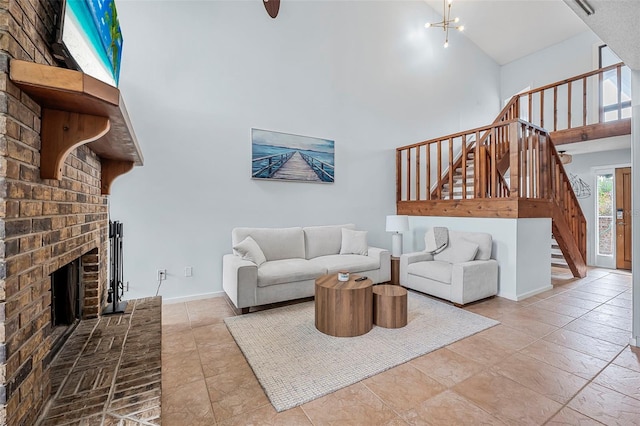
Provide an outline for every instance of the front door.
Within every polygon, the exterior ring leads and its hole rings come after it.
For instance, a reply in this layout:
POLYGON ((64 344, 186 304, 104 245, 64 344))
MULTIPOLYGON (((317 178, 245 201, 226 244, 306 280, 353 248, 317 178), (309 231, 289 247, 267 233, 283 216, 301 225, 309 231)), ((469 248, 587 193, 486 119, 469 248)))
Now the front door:
POLYGON ((619 269, 631 269, 631 213, 632 209, 631 202, 631 196, 632 192, 631 185, 631 167, 615 169, 616 195, 616 267, 619 269))

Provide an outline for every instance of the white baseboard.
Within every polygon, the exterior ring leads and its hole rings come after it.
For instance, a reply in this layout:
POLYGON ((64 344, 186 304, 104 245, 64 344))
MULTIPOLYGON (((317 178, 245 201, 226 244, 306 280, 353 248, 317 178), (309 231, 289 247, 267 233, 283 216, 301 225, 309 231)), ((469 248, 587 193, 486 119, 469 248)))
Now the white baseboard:
POLYGON ((182 303, 192 301, 224 296, 224 291, 217 292, 207 293, 202 294, 170 298, 163 298, 162 303, 165 304, 169 304, 182 303))
POLYGON ((540 288, 521 294, 517 295, 516 300, 517 301, 521 301, 527 298, 531 297, 549 290, 553 289, 553 285, 550 285, 540 288))
POLYGON ((632 337, 631 337, 629 342, 631 346, 640 347, 640 338, 632 337))
POLYGON ((500 297, 515 301, 517 301, 517 296, 515 295, 511 292, 503 292, 499 290, 497 294, 498 297, 500 297))

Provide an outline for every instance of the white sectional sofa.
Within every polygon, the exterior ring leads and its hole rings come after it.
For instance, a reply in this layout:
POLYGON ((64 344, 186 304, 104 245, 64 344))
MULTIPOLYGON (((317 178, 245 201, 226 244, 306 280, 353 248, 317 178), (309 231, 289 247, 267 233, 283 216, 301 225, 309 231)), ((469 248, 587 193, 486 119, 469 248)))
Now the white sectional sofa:
POLYGON ((485 298, 496 295, 498 291, 498 261, 491 259, 492 249, 492 237, 489 233, 450 231, 448 233, 449 240, 447 248, 437 254, 433 255, 426 252, 419 252, 403 254, 400 258, 400 284, 405 287, 448 300, 458 305, 462 305, 485 298))
POLYGON ((315 279, 322 275, 337 273, 340 269, 366 276, 376 283, 386 282, 390 280, 390 254, 387 250, 368 246, 366 242, 366 231, 356 231, 353 223, 344 225, 280 228, 233 228, 232 233, 233 254, 223 255, 223 289, 228 297, 238 310, 244 313, 248 312, 250 307, 313 296, 315 291, 315 279))

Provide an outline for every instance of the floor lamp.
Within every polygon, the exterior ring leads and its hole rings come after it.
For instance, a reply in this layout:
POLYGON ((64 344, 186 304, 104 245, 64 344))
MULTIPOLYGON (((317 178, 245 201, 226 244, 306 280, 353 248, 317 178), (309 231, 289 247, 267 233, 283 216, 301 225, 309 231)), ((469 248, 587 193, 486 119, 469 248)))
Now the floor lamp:
POLYGON ((387 215, 386 218, 386 232, 393 232, 392 239, 392 257, 400 257, 402 253, 402 232, 409 231, 408 216, 398 215, 387 215))

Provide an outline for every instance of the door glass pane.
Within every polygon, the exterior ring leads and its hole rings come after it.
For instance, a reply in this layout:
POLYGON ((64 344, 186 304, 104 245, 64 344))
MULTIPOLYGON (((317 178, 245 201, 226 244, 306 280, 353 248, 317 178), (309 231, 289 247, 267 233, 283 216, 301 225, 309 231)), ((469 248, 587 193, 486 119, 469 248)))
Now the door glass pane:
POLYGON ((613 174, 599 174, 597 177, 597 206, 596 211, 598 227, 597 238, 597 254, 601 256, 613 256, 613 228, 614 224, 613 211, 613 174))

